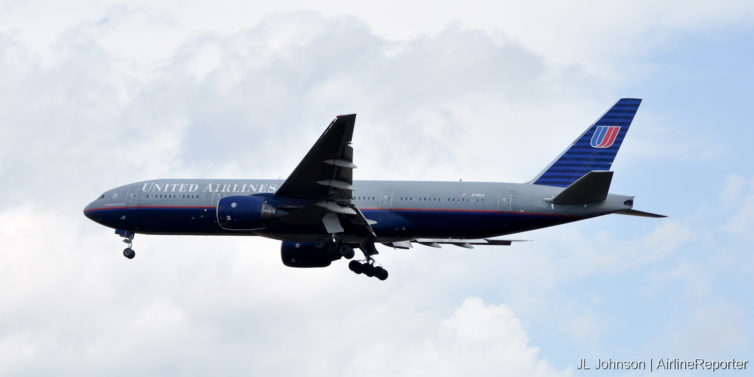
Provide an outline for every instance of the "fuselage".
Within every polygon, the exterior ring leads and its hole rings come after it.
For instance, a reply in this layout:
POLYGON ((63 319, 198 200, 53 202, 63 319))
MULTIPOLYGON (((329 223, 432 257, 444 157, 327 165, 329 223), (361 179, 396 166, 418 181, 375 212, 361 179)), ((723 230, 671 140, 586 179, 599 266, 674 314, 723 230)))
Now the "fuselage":
MULTIPOLYGON (((563 188, 525 183, 404 181, 354 181, 353 202, 370 222, 379 242, 390 242, 423 238, 487 238, 551 226, 607 214, 631 208, 633 198, 629 196, 609 194, 606 200, 598 203, 574 205, 555 205, 548 201, 560 192, 563 188)), ((224 229, 218 225, 216 210, 219 199, 228 196, 265 195, 272 196, 282 184, 282 180, 162 179, 129 184, 108 190, 84 209, 85 216, 103 225, 136 233, 175 235, 257 235, 281 240, 304 241, 320 239, 328 234, 323 224, 304 224, 298 225, 269 223, 264 229, 249 231, 237 231, 224 229)))

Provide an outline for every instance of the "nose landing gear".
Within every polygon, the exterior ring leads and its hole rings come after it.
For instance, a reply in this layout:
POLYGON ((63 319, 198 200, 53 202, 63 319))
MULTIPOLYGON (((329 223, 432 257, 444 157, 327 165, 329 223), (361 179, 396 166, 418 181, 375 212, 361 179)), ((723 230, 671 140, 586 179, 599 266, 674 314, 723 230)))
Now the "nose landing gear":
POLYGON ((133 239, 136 234, 132 232, 127 230, 119 229, 115 229, 115 233, 124 238, 123 242, 127 244, 127 246, 123 251, 123 255, 128 259, 133 259, 135 256, 135 252, 132 248, 133 239))

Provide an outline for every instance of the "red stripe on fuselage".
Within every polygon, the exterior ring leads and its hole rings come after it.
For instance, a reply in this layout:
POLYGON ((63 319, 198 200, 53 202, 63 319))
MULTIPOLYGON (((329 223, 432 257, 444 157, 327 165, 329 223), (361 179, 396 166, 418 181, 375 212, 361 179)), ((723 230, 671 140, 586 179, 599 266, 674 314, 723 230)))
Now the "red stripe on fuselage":
POLYGON ((124 206, 102 207, 85 210, 85 213, 97 211, 109 210, 132 209, 205 209, 214 210, 216 207, 198 206, 156 206, 143 205, 139 206, 124 206))
MULTIPOLYGON (((500 214, 520 215, 539 216, 574 217, 578 217, 574 215, 551 213, 527 212, 498 211, 494 210, 450 209, 420 208, 392 208, 388 209, 374 208, 359 208, 360 210, 365 211, 405 212, 432 212, 437 213, 441 212, 450 213, 477 213, 500 214)), ((198 209, 215 210, 215 207, 199 206, 124 206, 102 207, 85 210, 85 213, 107 210, 132 209, 198 209)))

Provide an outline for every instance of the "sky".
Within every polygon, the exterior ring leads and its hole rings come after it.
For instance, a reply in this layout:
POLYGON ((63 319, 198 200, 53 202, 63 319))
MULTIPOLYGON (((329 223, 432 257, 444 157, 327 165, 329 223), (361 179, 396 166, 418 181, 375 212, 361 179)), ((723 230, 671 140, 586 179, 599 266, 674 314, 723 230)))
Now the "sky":
MULTIPOLYGON (((572 2, 474 1, 428 3, 408 1, 241 2, 0 1, 0 330, 0 376, 164 375, 363 376, 571 376, 608 373, 575 370, 580 359, 646 360, 667 359, 753 360, 754 184, 751 117, 754 56, 754 4, 748 1, 638 1, 618 3, 585 0, 572 2), (83 217, 82 208, 106 189, 136 181, 160 178, 286 178, 335 115, 358 112, 354 140, 355 179, 528 181, 622 96, 644 99, 613 168, 612 192, 636 195, 635 208, 669 215, 661 220, 613 215, 514 236, 529 241, 511 247, 380 249, 379 262, 391 272, 386 282, 353 275, 342 260, 325 269, 299 270, 282 266, 277 241, 247 237, 181 237, 136 235, 134 261, 121 257, 122 244, 115 233, 83 217)), ((663 375, 644 370, 615 375, 663 375)))

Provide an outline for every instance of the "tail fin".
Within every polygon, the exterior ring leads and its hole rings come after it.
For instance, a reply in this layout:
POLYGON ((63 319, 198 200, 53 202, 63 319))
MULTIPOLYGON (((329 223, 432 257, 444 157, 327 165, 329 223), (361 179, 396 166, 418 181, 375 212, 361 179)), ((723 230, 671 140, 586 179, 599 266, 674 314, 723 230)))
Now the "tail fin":
POLYGON ((642 99, 624 98, 620 100, 595 123, 591 126, 578 138, 556 159, 543 171, 531 181, 535 184, 564 187, 568 186, 589 172, 595 170, 605 171, 609 170, 640 104, 642 99))

